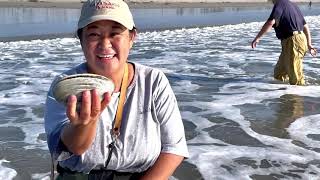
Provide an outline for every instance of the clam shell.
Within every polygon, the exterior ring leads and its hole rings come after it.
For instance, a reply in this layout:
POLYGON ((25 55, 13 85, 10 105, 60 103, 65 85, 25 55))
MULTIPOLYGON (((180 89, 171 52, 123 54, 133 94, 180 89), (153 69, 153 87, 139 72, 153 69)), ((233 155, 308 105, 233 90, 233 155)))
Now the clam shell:
POLYGON ((96 89, 102 101, 103 94, 106 92, 110 92, 111 94, 114 90, 115 86, 112 80, 103 76, 94 74, 75 74, 77 75, 73 75, 67 76, 59 80, 53 87, 53 95, 56 100, 66 105, 68 97, 71 95, 76 95, 77 97, 77 106, 79 109, 80 103, 81 105, 82 93, 83 91, 88 90, 96 89))

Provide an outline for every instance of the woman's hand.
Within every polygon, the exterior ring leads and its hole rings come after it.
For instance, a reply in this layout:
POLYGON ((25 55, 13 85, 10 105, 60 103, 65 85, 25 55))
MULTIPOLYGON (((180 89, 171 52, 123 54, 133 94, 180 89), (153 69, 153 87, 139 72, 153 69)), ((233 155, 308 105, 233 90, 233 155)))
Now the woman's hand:
POLYGON ((111 98, 110 93, 105 93, 104 96, 103 100, 101 101, 96 89, 93 90, 89 91, 87 90, 82 93, 82 101, 81 103, 80 112, 77 111, 77 99, 75 95, 71 95, 68 99, 67 108, 67 116, 69 119, 71 124, 76 126, 79 125, 86 125, 90 123, 94 122, 98 120, 101 113, 109 103, 111 98))
POLYGON ((70 120, 70 124, 68 124, 63 128, 62 132, 61 139, 63 143, 68 149, 68 150, 74 154, 79 155, 83 154, 86 150, 90 147, 94 140, 96 135, 96 128, 98 123, 99 117, 101 113, 109 103, 111 98, 110 93, 105 93, 103 101, 100 101, 100 98, 96 90, 90 91, 84 91, 83 94, 80 112, 77 112, 77 101, 76 96, 73 95, 69 97, 67 105, 67 116, 70 120))

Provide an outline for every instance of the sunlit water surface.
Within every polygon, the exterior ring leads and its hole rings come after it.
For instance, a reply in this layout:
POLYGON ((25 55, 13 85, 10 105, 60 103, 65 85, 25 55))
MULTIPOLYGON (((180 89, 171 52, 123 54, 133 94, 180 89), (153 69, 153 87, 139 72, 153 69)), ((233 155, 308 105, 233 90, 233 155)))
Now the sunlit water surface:
MULTIPOLYGON (((140 33, 130 55, 130 61, 136 62, 161 69, 166 73, 177 97, 185 126, 190 156, 177 171, 172 179, 188 180, 199 179, 211 180, 288 179, 317 180, 320 176, 320 78, 320 59, 306 55, 304 64, 307 86, 291 86, 272 79, 273 68, 280 53, 280 45, 273 31, 264 36, 255 50, 251 50, 250 43, 262 25, 262 21, 240 24, 198 28, 146 32, 140 33)), ((59 39, 6 42, 0 42, 0 179, 49 179, 50 161, 43 124, 43 109, 47 91, 54 76, 84 61, 79 42, 76 38, 57 38, 59 39)), ((312 31, 313 43, 316 47, 320 47, 320 16, 308 16, 306 19, 312 31)))

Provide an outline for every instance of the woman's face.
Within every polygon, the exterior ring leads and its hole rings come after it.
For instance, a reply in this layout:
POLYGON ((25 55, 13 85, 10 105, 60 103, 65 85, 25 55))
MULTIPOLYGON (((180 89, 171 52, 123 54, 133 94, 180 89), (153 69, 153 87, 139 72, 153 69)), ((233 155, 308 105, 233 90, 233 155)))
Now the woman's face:
POLYGON ((136 31, 129 32, 129 30, 120 24, 113 21, 105 20, 101 20, 92 23, 83 28, 81 40, 82 49, 84 53, 88 66, 89 72, 109 77, 111 77, 113 74, 122 73, 135 37, 136 31))

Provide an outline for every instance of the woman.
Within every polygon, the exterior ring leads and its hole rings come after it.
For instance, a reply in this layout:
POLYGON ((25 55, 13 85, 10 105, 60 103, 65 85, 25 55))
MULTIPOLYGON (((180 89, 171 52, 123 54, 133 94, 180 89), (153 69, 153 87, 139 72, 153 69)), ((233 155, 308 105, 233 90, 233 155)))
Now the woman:
POLYGON ((120 0, 89 0, 83 4, 78 24, 78 34, 86 62, 75 67, 57 77, 53 84, 63 77, 68 75, 86 73, 98 74, 112 79, 115 85, 114 92, 105 93, 102 102, 96 90, 82 92, 82 99, 80 111, 76 110, 77 97, 73 95, 69 96, 66 108, 53 97, 52 86, 48 92, 45 115, 45 127, 48 139, 48 146, 54 160, 58 162, 59 179, 107 179, 107 175, 111 179, 115 176, 126 176, 131 179, 152 180, 168 179, 182 161, 188 154, 183 125, 175 96, 165 75, 159 70, 139 64, 127 61, 129 52, 132 47, 137 33, 131 13, 126 3, 120 0))

